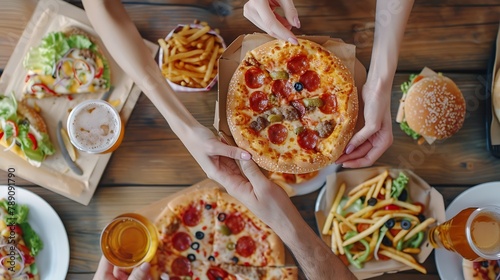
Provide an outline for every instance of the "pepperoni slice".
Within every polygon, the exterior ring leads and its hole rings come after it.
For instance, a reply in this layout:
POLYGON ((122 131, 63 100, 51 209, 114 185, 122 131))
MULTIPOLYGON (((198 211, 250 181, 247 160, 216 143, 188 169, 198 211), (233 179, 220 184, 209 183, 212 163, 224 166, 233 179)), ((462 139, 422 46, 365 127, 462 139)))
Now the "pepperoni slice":
POLYGON ((201 214, 199 210, 195 207, 191 205, 184 213, 182 216, 183 223, 188 226, 192 227, 195 226, 200 222, 201 218, 201 214))
POLYGON ((287 97, 291 94, 292 90, 292 86, 290 82, 286 80, 275 80, 272 85, 272 93, 280 97, 280 98, 287 99, 287 97))
POLYGON ((320 82, 320 78, 318 74, 314 71, 308 70, 300 77, 300 81, 304 87, 306 89, 311 92, 314 91, 319 88, 320 82))
POLYGON ((235 247, 236 253, 244 257, 248 257, 252 255, 255 251, 256 250, 256 246, 255 242, 251 237, 247 236, 242 236, 244 237, 239 238, 237 242, 235 247))
POLYGON ((290 102, 291 106, 295 108, 298 112, 301 119, 305 114, 306 112, 306 108, 302 102, 303 101, 297 100, 293 100, 295 101, 290 102))
POLYGON ((228 272, 219 267, 210 267, 207 272, 206 274, 209 280, 212 280, 227 279, 225 278, 229 276, 228 272))
POLYGON ((262 112, 267 108, 269 102, 267 94, 261 91, 256 91, 251 94, 249 101, 250 101, 250 106, 253 111, 261 113, 262 112))
POLYGON ((321 97, 320 97, 323 102, 323 106, 319 107, 319 108, 323 113, 327 114, 331 114, 337 111, 337 100, 335 95, 326 93, 324 94, 322 94, 321 97))
POLYGON ((283 173, 282 174, 283 177, 287 183, 296 183, 296 179, 295 174, 283 173))
POLYGON ((260 87, 264 84, 265 80, 265 74, 263 70, 255 66, 250 68, 245 72, 245 77, 246 85, 251 88, 255 89, 260 87))
POLYGON ((184 232, 178 232, 173 236, 172 240, 173 246, 176 250, 180 251, 184 251, 191 247, 190 246, 192 242, 190 235, 184 232))
POLYGON ((290 73, 296 75, 301 75, 309 69, 309 65, 307 56, 302 54, 294 57, 287 62, 287 68, 290 73))
POLYGON ((298 143, 303 149, 310 150, 314 150, 317 144, 319 137, 318 133, 313 130, 307 129, 298 135, 298 140, 297 138, 298 143))
POLYGON ((283 124, 279 123, 271 125, 268 129, 268 137, 271 142, 278 145, 283 143, 287 138, 288 134, 288 129, 283 124))
POLYGON ((180 256, 173 261, 171 265, 171 269, 173 274, 179 276, 189 276, 192 274, 190 261, 186 257, 180 256))
POLYGON ((230 216, 226 218, 225 223, 226 225, 230 230, 232 234, 237 234, 244 230, 245 226, 245 222, 243 218, 239 215, 230 215, 230 216))

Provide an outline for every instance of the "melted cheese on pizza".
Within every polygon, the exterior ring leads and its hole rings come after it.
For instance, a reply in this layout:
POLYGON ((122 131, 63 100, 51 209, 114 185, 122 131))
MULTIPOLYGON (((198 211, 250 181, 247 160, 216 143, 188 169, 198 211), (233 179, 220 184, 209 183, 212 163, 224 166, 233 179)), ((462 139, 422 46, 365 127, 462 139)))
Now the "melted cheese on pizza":
POLYGON ((349 72, 339 59, 320 46, 301 39, 301 45, 295 46, 279 41, 273 41, 248 53, 237 70, 231 81, 228 98, 228 123, 237 144, 250 151, 260 166, 271 171, 280 171, 280 166, 287 164, 298 166, 280 172, 301 173, 313 171, 336 160, 340 155, 352 134, 357 116, 357 94, 353 84, 353 80, 349 72))

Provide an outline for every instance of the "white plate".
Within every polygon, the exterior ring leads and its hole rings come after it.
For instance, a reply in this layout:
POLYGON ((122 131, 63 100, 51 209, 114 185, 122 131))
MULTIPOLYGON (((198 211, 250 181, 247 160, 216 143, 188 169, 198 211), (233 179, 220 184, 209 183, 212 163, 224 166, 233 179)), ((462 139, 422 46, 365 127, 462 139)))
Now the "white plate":
MULTIPOLYGON (((495 205, 500 206, 500 182, 490 182, 471 187, 456 197, 450 204, 446 210, 446 220, 447 220, 453 217, 462 210, 469 207, 477 207, 489 205, 495 205)), ((442 279, 451 280, 464 280, 462 269, 462 258, 456 254, 443 249, 435 249, 435 255, 436 265, 440 276, 442 279)))
POLYGON ((325 185, 327 176, 337 171, 340 166, 333 164, 326 167, 319 171, 318 175, 307 181, 297 184, 289 184, 294 190, 295 192, 293 196, 303 195, 311 193, 317 190, 325 185))
MULTIPOLYGON (((20 187, 15 187, 15 200, 18 205, 26 205, 30 208, 28 221, 33 229, 40 237, 44 243, 44 247, 35 258, 37 268, 42 280, 59 280, 65 279, 68 271, 70 257, 69 252, 69 244, 67 234, 64 225, 56 212, 47 202, 37 195, 27 190, 20 187)), ((0 198, 8 198, 8 186, 4 185, 0 185, 0 198)))

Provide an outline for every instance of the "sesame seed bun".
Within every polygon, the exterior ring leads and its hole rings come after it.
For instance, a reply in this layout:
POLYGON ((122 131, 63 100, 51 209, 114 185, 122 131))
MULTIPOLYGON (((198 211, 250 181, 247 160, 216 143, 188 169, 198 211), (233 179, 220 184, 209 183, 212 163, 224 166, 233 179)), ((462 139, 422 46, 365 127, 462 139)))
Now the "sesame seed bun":
POLYGON ((462 126, 464 121, 466 105, 465 100, 460 90, 452 80, 441 75, 435 75, 433 76, 425 77, 412 85, 408 91, 405 101, 404 110, 404 114, 406 121, 411 129, 423 136, 438 139, 444 139, 449 137, 456 133, 462 126))

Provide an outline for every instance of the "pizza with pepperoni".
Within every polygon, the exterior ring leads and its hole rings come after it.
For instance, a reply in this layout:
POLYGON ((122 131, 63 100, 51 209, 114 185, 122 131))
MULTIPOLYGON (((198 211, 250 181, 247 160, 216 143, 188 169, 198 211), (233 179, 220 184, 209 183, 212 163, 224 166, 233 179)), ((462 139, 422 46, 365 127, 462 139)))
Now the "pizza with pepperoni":
POLYGON ((358 96, 351 73, 339 58, 320 45, 309 40, 299 39, 299 45, 293 45, 283 40, 275 40, 264 44, 248 52, 235 72, 230 82, 227 100, 227 120, 233 137, 237 145, 249 151, 257 164, 268 171, 299 174, 318 170, 334 162, 343 152, 354 131, 358 113, 358 96))
POLYGON ((160 243, 155 258, 152 262, 152 269, 153 279, 163 279, 161 274, 167 274, 171 280, 178 279, 207 279, 211 280, 252 279, 260 280, 281 279, 297 279, 297 266, 284 266, 284 245, 276 234, 266 225, 238 201, 215 186, 186 192, 172 199, 155 223, 159 233, 160 243))

